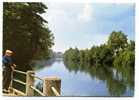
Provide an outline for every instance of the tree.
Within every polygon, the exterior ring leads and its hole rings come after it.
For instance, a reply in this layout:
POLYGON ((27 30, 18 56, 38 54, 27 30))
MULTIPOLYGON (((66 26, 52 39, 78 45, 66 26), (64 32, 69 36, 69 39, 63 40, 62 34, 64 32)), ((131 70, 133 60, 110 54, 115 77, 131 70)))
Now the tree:
POLYGON ((135 51, 135 41, 131 40, 130 41, 127 46, 127 49, 131 51, 135 51))
POLYGON ((92 48, 91 49, 77 50, 71 48, 67 50, 64 54, 65 55, 64 62, 66 66, 70 71, 73 70, 76 72, 79 70, 90 74, 93 78, 96 77, 96 79, 103 80, 105 80, 110 95, 115 96, 120 96, 124 94, 126 90, 127 86, 132 89, 134 86, 134 74, 135 56, 135 41, 131 40, 129 41, 131 42, 127 42, 127 37, 121 32, 112 32, 109 37, 107 44, 102 44, 99 46, 92 46, 92 48), (74 59, 79 59, 80 62, 75 62, 76 60, 74 59), (79 52, 79 57, 78 55, 79 52))
POLYGON ((53 35, 47 26, 47 21, 42 18, 41 15, 41 14, 46 12, 47 7, 42 3, 19 3, 5 2, 3 6, 4 10, 3 8, 3 48, 4 52, 6 49, 12 49, 15 53, 15 61, 17 65, 22 66, 25 64, 27 64, 35 57, 37 57, 36 54, 38 55, 43 54, 43 56, 45 51, 45 56, 49 56, 48 52, 54 43, 53 44, 53 39, 54 39, 53 35))
POLYGON ((100 53, 99 54, 100 58, 99 56, 100 62, 102 65, 106 65, 111 66, 113 61, 113 57, 112 50, 109 48, 108 47, 106 44, 102 44, 104 45, 100 45, 100 53))
POLYGON ((79 62, 80 58, 79 60, 80 56, 78 48, 73 49, 71 48, 69 49, 66 51, 65 51, 64 55, 64 59, 67 60, 77 62, 79 62))
POLYGON ((120 31, 118 32, 113 31, 110 35, 107 44, 102 44, 99 46, 94 46, 90 49, 80 50, 76 49, 78 48, 74 49, 71 48, 64 53, 65 57, 67 61, 75 61, 77 63, 79 60, 80 65, 84 65, 84 63, 86 67, 86 65, 99 66, 113 66, 111 65, 118 66, 134 66, 135 55, 134 52, 135 54, 134 48, 135 50, 135 43, 132 39, 128 44, 126 35, 120 31))
POLYGON ((135 55, 133 51, 127 50, 123 50, 125 51, 121 51, 120 54, 115 57, 114 62, 113 62, 115 67, 134 67, 135 55))
POLYGON ((120 52, 118 51, 126 47, 127 43, 127 36, 122 32, 121 31, 117 32, 113 31, 109 37, 108 42, 107 41, 108 46, 112 49, 114 53, 116 52, 120 52))

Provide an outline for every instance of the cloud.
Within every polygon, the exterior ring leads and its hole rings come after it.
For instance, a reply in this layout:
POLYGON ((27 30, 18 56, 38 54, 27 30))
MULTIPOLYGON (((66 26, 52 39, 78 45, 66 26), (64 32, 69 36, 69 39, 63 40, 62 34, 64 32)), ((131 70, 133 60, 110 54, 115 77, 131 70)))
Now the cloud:
POLYGON ((76 47, 76 46, 80 49, 90 48, 91 46, 95 45, 99 45, 106 42, 110 33, 114 30, 121 30, 126 33, 129 37, 133 37, 134 39, 134 18, 131 13, 134 13, 133 5, 126 5, 121 4, 117 5, 113 4, 102 4, 82 3, 45 3, 48 7, 47 14, 46 12, 43 16, 48 22, 48 26, 53 33, 55 37, 54 42, 56 43, 55 44, 52 49, 56 51, 61 51, 63 52, 70 47, 76 47))
POLYGON ((79 21, 88 22, 92 20, 93 10, 92 6, 91 5, 91 4, 86 3, 83 8, 82 12, 79 14, 78 19, 79 21))

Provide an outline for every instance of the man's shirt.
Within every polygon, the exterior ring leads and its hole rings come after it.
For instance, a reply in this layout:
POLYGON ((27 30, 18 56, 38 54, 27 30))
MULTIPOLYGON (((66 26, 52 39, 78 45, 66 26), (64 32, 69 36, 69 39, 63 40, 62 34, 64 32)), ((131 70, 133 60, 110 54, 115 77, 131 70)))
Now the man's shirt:
POLYGON ((3 65, 7 67, 9 67, 13 65, 12 58, 9 56, 3 56, 3 60, 1 61, 3 61, 3 65))

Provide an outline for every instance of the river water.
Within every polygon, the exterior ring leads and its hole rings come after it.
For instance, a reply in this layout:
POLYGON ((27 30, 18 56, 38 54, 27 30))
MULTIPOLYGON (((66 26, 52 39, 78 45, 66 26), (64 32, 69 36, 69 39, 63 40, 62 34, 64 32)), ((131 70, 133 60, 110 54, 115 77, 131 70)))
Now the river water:
MULTIPOLYGON (((62 59, 58 59, 56 60, 49 61, 49 63, 46 61, 45 60, 36 62, 35 65, 34 70, 36 71, 36 75, 42 78, 46 76, 57 76, 61 78, 61 95, 64 96, 132 96, 134 95, 134 91, 133 87, 135 87, 130 84, 132 83, 130 79, 129 82, 123 80, 128 78, 121 78, 123 77, 119 74, 116 74, 117 70, 113 69, 110 71, 104 68, 84 69, 73 67, 74 66, 67 67, 64 63, 62 59)), ((76 66, 78 66, 77 64, 76 66)))

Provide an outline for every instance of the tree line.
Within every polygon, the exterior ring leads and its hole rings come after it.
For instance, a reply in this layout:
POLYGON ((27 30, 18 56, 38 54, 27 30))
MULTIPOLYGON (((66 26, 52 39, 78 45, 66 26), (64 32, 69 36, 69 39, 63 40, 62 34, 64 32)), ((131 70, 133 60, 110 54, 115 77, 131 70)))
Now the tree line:
POLYGON ((107 42, 98 46, 93 46, 89 49, 80 50, 77 48, 69 48, 69 49, 65 51, 64 56, 64 61, 67 62, 72 62, 80 64, 78 65, 83 65, 88 66, 86 65, 93 66, 113 66, 118 68, 119 67, 123 68, 132 67, 130 68, 134 69, 135 57, 135 41, 131 40, 128 40, 126 35, 121 31, 113 31, 110 35, 107 42))

